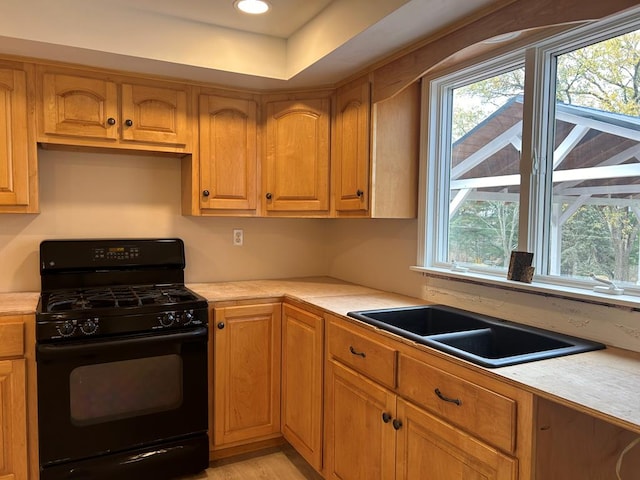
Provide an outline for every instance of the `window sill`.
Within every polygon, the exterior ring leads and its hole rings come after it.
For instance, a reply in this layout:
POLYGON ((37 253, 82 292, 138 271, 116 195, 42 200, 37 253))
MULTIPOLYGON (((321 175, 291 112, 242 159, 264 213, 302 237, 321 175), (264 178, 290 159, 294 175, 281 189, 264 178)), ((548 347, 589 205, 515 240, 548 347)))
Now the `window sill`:
POLYGON ((640 297, 626 294, 620 295, 613 295, 595 292, 583 289, 540 282, 525 283, 509 280, 505 278, 471 271, 459 272, 444 268, 411 266, 410 269, 428 276, 443 278, 451 280, 471 283, 538 295, 555 297, 608 306, 626 307, 635 310, 640 310, 640 297))

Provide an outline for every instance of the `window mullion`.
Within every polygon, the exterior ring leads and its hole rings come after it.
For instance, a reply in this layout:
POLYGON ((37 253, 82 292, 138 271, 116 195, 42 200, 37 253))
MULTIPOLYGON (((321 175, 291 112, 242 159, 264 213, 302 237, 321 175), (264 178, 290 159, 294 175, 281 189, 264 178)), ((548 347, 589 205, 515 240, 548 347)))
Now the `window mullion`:
POLYGON ((538 48, 530 48, 526 54, 525 83, 525 97, 523 115, 523 135, 520 168, 521 175, 519 249, 534 252, 534 262, 537 274, 548 274, 550 237, 549 239, 551 171, 552 153, 547 141, 553 124, 550 120, 555 112, 549 111, 554 102, 549 101, 553 94, 551 87, 554 83, 550 58, 543 55, 538 48))

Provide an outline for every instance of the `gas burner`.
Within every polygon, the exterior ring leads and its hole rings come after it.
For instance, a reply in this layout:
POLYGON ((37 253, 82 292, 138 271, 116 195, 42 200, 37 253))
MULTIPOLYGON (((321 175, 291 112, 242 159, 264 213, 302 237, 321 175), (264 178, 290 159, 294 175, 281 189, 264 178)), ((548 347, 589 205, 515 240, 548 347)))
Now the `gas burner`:
POLYGON ((173 305, 193 301, 196 296, 182 285, 157 286, 153 285, 134 285, 132 286, 123 286, 74 290, 65 290, 52 292, 44 295, 42 311, 47 313, 90 310, 95 309, 127 307, 143 307, 149 305, 173 305))

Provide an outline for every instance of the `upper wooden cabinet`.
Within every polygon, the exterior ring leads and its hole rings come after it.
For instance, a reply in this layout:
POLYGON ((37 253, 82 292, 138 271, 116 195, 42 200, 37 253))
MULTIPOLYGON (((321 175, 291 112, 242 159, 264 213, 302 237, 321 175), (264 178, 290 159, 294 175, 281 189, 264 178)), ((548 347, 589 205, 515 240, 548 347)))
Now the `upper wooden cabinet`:
POLYGON ((331 111, 331 101, 329 95, 320 95, 311 97, 301 96, 280 100, 266 99, 266 154, 264 159, 263 178, 264 210, 266 214, 314 216, 328 216, 329 212, 330 117, 331 111))
POLYGON ((41 99, 39 107, 38 140, 42 142, 95 147, 112 147, 143 150, 185 152, 190 150, 190 136, 188 98, 188 87, 180 85, 131 81, 127 79, 114 80, 107 76, 61 71, 50 71, 41 67, 38 79, 38 88, 41 99))
POLYGON ((338 89, 333 144, 333 192, 335 217, 407 218, 416 218, 417 212, 419 147, 420 137, 420 83, 416 82, 395 96, 376 104, 371 105, 371 85, 368 75, 338 89))
POLYGON ((38 210, 36 172, 37 168, 36 145, 33 138, 35 128, 29 107, 27 71, 16 68, 11 68, 9 64, 0 63, 0 212, 17 213, 34 213, 38 210))
POLYGON ((369 209, 369 194, 370 178, 369 174, 370 154, 370 105, 371 87, 368 77, 340 89, 337 93, 337 100, 332 164, 333 172, 333 194, 337 216, 352 213, 366 215, 369 209))
POLYGON ((372 105, 372 125, 371 180, 370 217, 375 218, 413 218, 417 217, 418 193, 418 176, 420 133, 420 82, 415 82, 395 96, 372 105))
POLYGON ((257 102, 251 99, 231 98, 214 95, 199 95, 199 118, 200 206, 206 213, 221 214, 255 214, 257 202, 257 172, 258 168, 257 143, 257 102))
POLYGON ((185 88, 174 88, 136 84, 122 83, 122 90, 121 117, 122 121, 121 130, 121 137, 123 141, 138 142, 185 147, 188 141, 187 102, 187 92, 185 88))

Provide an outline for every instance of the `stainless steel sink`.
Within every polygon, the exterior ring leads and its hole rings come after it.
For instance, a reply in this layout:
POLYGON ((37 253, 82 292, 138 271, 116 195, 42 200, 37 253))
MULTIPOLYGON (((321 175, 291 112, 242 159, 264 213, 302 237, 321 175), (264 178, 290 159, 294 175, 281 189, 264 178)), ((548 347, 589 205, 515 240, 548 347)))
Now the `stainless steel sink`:
POLYGON ((474 313, 440 304, 414 307, 348 312, 349 316, 417 342, 437 349, 480 365, 491 368, 499 367, 605 348, 603 344, 474 313))

